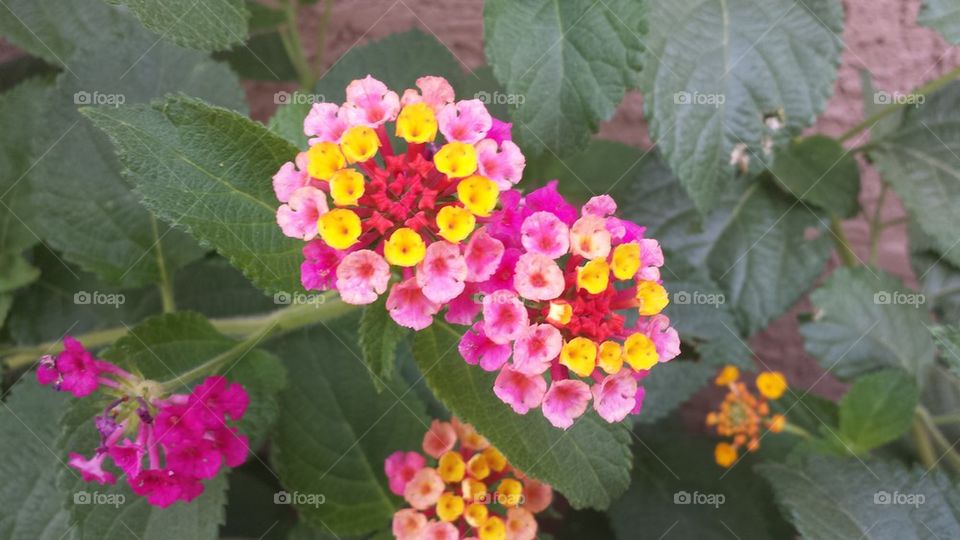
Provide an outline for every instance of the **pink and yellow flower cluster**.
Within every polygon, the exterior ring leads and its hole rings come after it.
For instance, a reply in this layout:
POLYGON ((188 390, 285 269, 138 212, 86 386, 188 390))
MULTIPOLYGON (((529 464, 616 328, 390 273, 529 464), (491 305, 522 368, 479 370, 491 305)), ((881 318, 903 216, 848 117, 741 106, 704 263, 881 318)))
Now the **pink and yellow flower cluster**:
POLYGON ((105 466, 108 459, 126 478, 132 491, 154 506, 167 507, 179 500, 190 502, 205 491, 203 481, 215 477, 223 466, 236 467, 244 462, 249 452, 248 440, 232 424, 242 419, 249 403, 248 394, 240 384, 228 382, 223 376, 209 376, 188 394, 166 395, 161 385, 138 377, 109 362, 96 358, 75 339, 68 337, 64 340, 65 350, 55 357, 47 356, 41 359, 36 374, 39 383, 83 398, 102 388, 112 400, 93 422, 100 435, 100 443, 90 458, 74 452, 69 455, 69 466, 80 472, 84 481, 113 485, 118 477, 105 466))
POLYGON ((315 103, 303 123, 311 147, 281 167, 272 180, 279 203, 277 222, 286 235, 306 241, 300 279, 306 289, 336 289, 347 304, 370 304, 389 289, 388 305, 397 323, 417 330, 429 325, 440 306, 458 296, 468 282, 477 280, 479 273, 469 254, 478 249, 477 243, 466 241, 476 227, 497 205, 499 193, 520 180, 525 164, 524 156, 510 138, 510 126, 493 118, 479 99, 457 100, 451 85, 442 77, 423 77, 417 80, 417 89, 407 89, 401 96, 371 76, 349 83, 344 104, 315 103), (390 134, 404 141, 406 149, 393 149, 390 134), (395 270, 401 278, 391 285, 395 270))
POLYGON ((538 526, 534 515, 547 509, 552 502, 552 489, 547 485, 527 477, 509 465, 505 457, 471 426, 454 419, 450 422, 433 421, 423 440, 422 453, 398 451, 386 458, 384 469, 392 492, 404 498, 410 508, 401 509, 394 515, 392 527, 394 536, 400 540, 456 540, 468 538, 483 540, 532 540, 536 537, 538 526))

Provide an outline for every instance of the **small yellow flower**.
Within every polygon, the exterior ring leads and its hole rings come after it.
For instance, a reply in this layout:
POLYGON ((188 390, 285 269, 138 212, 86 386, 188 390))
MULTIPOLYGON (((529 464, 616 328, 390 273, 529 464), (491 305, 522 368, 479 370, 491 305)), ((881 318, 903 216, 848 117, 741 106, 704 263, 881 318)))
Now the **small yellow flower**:
POLYGON ((728 443, 720 442, 715 446, 715 460, 718 465, 725 468, 730 468, 737 459, 737 449, 728 443))
POLYGON ((457 189, 458 197, 462 204, 474 214, 481 217, 487 217, 496 206, 499 193, 499 188, 495 182, 485 177, 475 175, 467 178, 459 182, 457 189))
POLYGON ((451 178, 461 178, 466 177, 472 174, 476 171, 478 164, 477 156, 475 148, 470 144, 459 142, 451 142, 446 144, 438 150, 434 157, 434 163, 437 170, 451 178))
POLYGON ((738 380, 739 378, 739 370, 736 366, 730 365, 726 365, 721 371, 714 381, 717 386, 726 386, 738 380))
POLYGON ((490 446, 485 449, 482 453, 486 459, 486 461, 492 471, 499 472, 503 471, 507 464, 507 461, 504 455, 494 447, 490 446))
POLYGON ((636 370, 648 370, 658 363, 659 357, 654 343, 649 337, 642 333, 634 333, 627 338, 624 344, 623 356, 628 364, 636 370))
POLYGON ((308 161, 308 172, 310 176, 322 180, 328 180, 334 173, 343 168, 346 164, 345 158, 339 147, 335 144, 330 142, 322 142, 315 145, 311 146, 307 153, 308 161))
POLYGON ((397 118, 396 127, 396 135, 409 143, 416 143, 421 144, 433 141, 437 135, 438 124, 433 110, 425 102, 418 102, 404 107, 397 118))
POLYGON ((349 128, 344 134, 340 144, 342 152, 351 163, 364 162, 372 158, 377 152, 380 146, 380 140, 376 133, 372 128, 361 125, 349 128))
POLYGON ((465 499, 474 500, 482 499, 487 493, 487 487, 484 482, 470 478, 465 478, 461 484, 462 494, 465 499))
POLYGON ((639 314, 642 316, 650 316, 658 314, 668 305, 669 301, 668 294, 663 286, 653 281, 642 281, 638 284, 636 298, 639 303, 639 314))
POLYGON ((592 294, 599 294, 605 291, 609 285, 610 265, 603 259, 595 259, 588 262, 583 266, 578 268, 577 277, 577 283, 578 289, 583 289, 592 294))
POLYGON ((501 481, 496 490, 498 497, 497 502, 506 507, 511 507, 518 506, 522 500, 523 486, 521 482, 512 478, 506 478, 501 481))
POLYGON ((338 171, 329 179, 331 194, 335 205, 340 206, 348 206, 355 205, 360 197, 362 197, 365 191, 364 178, 360 173, 352 169, 347 168, 338 171))
POLYGON ((450 492, 445 492, 440 497, 436 505, 437 516, 443 521, 452 522, 456 520, 463 514, 465 505, 463 498, 450 492))
POLYGON ((587 377, 592 373, 596 365, 597 351, 597 345, 590 339, 583 337, 577 337, 564 344, 561 353, 561 358, 560 363, 581 377, 587 377))
POLYGON ((781 414, 774 414, 770 419, 769 423, 769 427, 770 431, 774 433, 778 433, 782 432, 786 425, 786 417, 781 414))
POLYGON ((478 530, 480 540, 506 540, 506 530, 505 525, 502 519, 495 515, 491 515, 478 530))
POLYGON ((444 482, 451 483, 460 482, 465 477, 466 466, 462 456, 457 452, 453 451, 449 451, 440 456, 437 469, 444 482))
POLYGON ((764 397, 775 400, 780 398, 784 393, 788 387, 786 379, 782 373, 774 371, 767 371, 759 374, 756 379, 757 388, 764 397))
POLYGON ((637 273, 640 267, 641 262, 640 257, 640 248, 638 243, 633 242, 618 245, 614 250, 611 264, 615 277, 620 280, 628 280, 633 278, 637 273))
POLYGON ((473 503, 468 506, 464 514, 465 521, 472 527, 479 528, 484 524, 488 517, 489 513, 485 504, 473 503))
POLYGON ((622 347, 619 343, 607 340, 601 343, 599 350, 599 366, 607 373, 611 375, 618 373, 622 369, 623 363, 622 347))
POLYGON ((470 476, 479 480, 485 479, 490 473, 490 467, 484 455, 482 454, 474 454, 467 463, 467 470, 470 476))
POLYGON ((344 250, 356 243, 362 231, 360 217, 349 209, 334 209, 321 216, 318 222, 318 231, 324 242, 335 249, 344 250))
POLYGON ((425 243, 421 236, 415 231, 409 228, 401 228, 393 232, 385 244, 384 249, 384 255, 386 259, 390 264, 403 267, 413 267, 425 258, 426 247, 425 243))
POLYGON ((552 322, 561 325, 565 325, 569 323, 572 317, 572 308, 569 303, 561 301, 554 301, 549 304, 549 309, 546 319, 552 322))
POLYGON ((458 243, 465 239, 474 229, 476 225, 476 219, 473 213, 463 207, 451 206, 445 206, 437 213, 436 222, 439 229, 438 234, 446 240, 452 243, 458 243))

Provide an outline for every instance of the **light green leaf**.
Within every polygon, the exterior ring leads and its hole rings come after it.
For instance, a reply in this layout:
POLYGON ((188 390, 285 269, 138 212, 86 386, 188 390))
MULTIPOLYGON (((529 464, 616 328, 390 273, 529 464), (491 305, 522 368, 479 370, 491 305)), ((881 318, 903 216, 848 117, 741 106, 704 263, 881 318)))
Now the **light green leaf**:
POLYGON ((384 389, 384 385, 392 380, 396 368, 397 348, 399 343, 408 332, 394 322, 385 306, 386 300, 386 295, 382 295, 376 302, 365 307, 360 318, 358 338, 363 360, 370 371, 371 376, 378 393, 384 389))
POLYGON ((885 370, 858 378, 841 400, 839 411, 839 434, 846 441, 853 452, 862 453, 896 439, 902 435, 910 426, 918 399, 916 379, 899 370, 885 370))
POLYGON ((641 81, 652 138, 658 142, 672 167, 700 211, 711 209, 735 176, 734 153, 741 144, 753 164, 769 160, 763 149, 770 141, 777 147, 811 124, 824 107, 833 90, 833 85, 840 59, 843 12, 838 0, 816 0, 800 3, 789 0, 682 0, 651 3, 647 54, 641 81), (766 119, 776 119, 779 125, 769 126, 766 119))
MULTIPOLYGON (((187 235, 156 221, 140 202, 140 196, 132 192, 128 181, 121 177, 121 169, 109 140, 76 110, 81 105, 104 105, 114 110, 119 105, 141 103, 170 92, 183 92, 210 99, 216 103, 244 109, 243 93, 229 69, 212 61, 201 52, 186 50, 152 38, 146 31, 136 28, 141 33, 125 35, 123 48, 112 43, 106 48, 92 47, 79 50, 70 60, 76 74, 62 73, 58 79, 54 98, 46 105, 45 114, 33 120, 42 123, 48 136, 35 147, 36 156, 44 155, 31 172, 32 201, 36 209, 38 232, 48 244, 62 252, 64 258, 98 274, 114 284, 131 287, 160 280, 160 264, 165 264, 168 274, 204 253, 187 235)), ((144 160, 153 156, 154 149, 143 148, 144 160)), ((189 201, 201 206, 205 203, 196 196, 189 201)))
POLYGON ((801 324, 801 333, 804 337, 806 350, 819 360, 824 369, 842 379, 849 379, 885 367, 899 367, 916 377, 922 377, 924 370, 933 362, 934 352, 933 342, 924 324, 925 311, 919 309, 924 296, 905 289, 899 281, 881 271, 866 267, 837 269, 810 297, 815 309, 812 321, 801 324))
POLYGON ((261 289, 291 293, 302 290, 299 280, 302 242, 284 236, 276 224, 275 213, 278 206, 270 179, 284 162, 295 157, 296 148, 263 126, 236 113, 185 97, 169 98, 152 106, 85 109, 86 114, 114 140, 120 158, 146 205, 164 219, 184 229, 205 244, 215 247, 261 289))
POLYGON ((671 426, 673 419, 641 430, 636 434, 642 443, 637 448, 631 487, 610 509, 609 514, 614 529, 620 539, 644 537, 715 539, 744 538, 790 538, 790 527, 778 514, 772 500, 770 488, 744 464, 726 471, 713 463, 713 443, 707 439, 694 437, 671 426))
POLYGON ((911 216, 931 238, 935 247, 953 263, 960 266, 960 248, 957 241, 957 232, 960 228, 960 215, 954 210, 960 206, 960 128, 960 82, 955 82, 936 93, 925 96, 925 104, 905 109, 901 124, 897 130, 872 143, 877 149, 870 153, 884 179, 899 195, 911 216))
MULTIPOLYGON (((716 210, 703 219, 676 180, 666 174, 640 174, 620 196, 621 211, 624 216, 648 227, 647 236, 655 238, 673 253, 685 257, 691 266, 708 269, 711 278, 722 287, 726 302, 737 314, 739 330, 747 335, 752 334, 786 311, 813 283, 820 274, 829 254, 831 244, 826 232, 809 241, 805 236, 808 229, 824 229, 824 220, 762 179, 752 181, 744 188, 725 193, 716 210)), ((667 260, 662 273, 666 279, 671 276, 671 262, 667 260)))
POLYGON ((838 217, 851 217, 859 211, 858 197, 860 184, 858 166, 852 154, 843 148, 836 140, 829 137, 815 135, 791 143, 776 153, 774 163, 770 171, 779 184, 790 194, 799 199, 829 211, 838 217))
POLYGON ((600 122, 610 118, 626 91, 637 86, 644 46, 640 36, 645 32, 645 2, 618 0, 597 3, 586 0, 530 0, 524 1, 497 0, 484 3, 484 34, 487 57, 497 78, 520 106, 512 113, 515 137, 532 156, 547 153, 570 154, 586 145, 592 132, 596 132, 600 122))
POLYGON ((66 397, 38 384, 28 375, 26 380, 14 386, 0 411, 0 436, 3 458, 0 462, 0 474, 4 481, 0 483, 0 537, 13 540, 61 540, 68 531, 67 514, 61 507, 61 498, 54 485, 57 474, 66 467, 64 460, 50 450, 60 431, 57 421, 67 401, 66 397))
POLYGON ((219 50, 244 41, 248 30, 247 22, 249 15, 243 0, 166 0, 159 2, 148 0, 108 0, 127 5, 145 27, 159 34, 160 38, 172 40, 181 46, 204 50, 219 50))
POLYGON ((273 348, 290 366, 290 385, 282 394, 280 420, 274 441, 272 460, 286 492, 298 492, 304 499, 296 506, 301 519, 321 530, 331 530, 338 534, 360 534, 385 528, 403 500, 389 492, 383 467, 385 460, 392 452, 417 450, 427 429, 424 407, 404 386, 395 381, 388 383, 386 392, 376 393, 366 369, 352 345, 357 342, 357 317, 345 317, 328 328, 306 330, 284 338, 273 348), (325 502, 314 506, 307 502, 310 495, 325 502))
POLYGON ((507 457, 511 464, 525 473, 551 485, 568 499, 574 508, 592 507, 606 509, 629 485, 630 452, 630 437, 623 425, 608 424, 591 411, 583 416, 566 432, 551 426, 538 409, 522 416, 517 414, 492 393, 495 376, 463 361, 457 349, 460 335, 444 323, 435 323, 431 327, 415 334, 414 354, 418 367, 436 396, 460 419, 471 424, 507 457))
POLYGON ((778 505, 788 516, 803 538, 813 540, 838 540, 848 538, 874 540, 893 538, 953 538, 960 535, 960 494, 945 474, 938 471, 926 472, 918 468, 910 469, 899 463, 876 460, 863 461, 850 458, 826 457, 811 457, 801 464, 762 464, 756 468, 773 486, 778 505))
POLYGON ((955 44, 960 43, 960 7, 956 3, 949 0, 923 0, 917 19, 917 22, 922 25, 934 28, 948 41, 955 44))
POLYGON ((8 253, 6 254, 0 253, 0 293, 12 292, 33 282, 40 276, 40 270, 30 265, 21 255, 8 253))

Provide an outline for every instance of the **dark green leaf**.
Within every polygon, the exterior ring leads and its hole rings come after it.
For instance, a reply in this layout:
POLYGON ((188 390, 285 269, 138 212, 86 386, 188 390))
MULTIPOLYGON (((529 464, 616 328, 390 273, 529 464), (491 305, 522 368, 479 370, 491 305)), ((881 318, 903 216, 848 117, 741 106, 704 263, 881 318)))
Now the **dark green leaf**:
POLYGON ((17 254, 4 254, 0 253, 0 293, 12 292, 33 282, 38 278, 40 274, 39 270, 31 265, 21 256, 17 254))
POLYGON ((398 344, 407 332, 393 321, 386 308, 386 295, 382 295, 376 302, 365 307, 360 318, 358 338, 363 360, 370 371, 374 384, 378 391, 382 391, 385 384, 389 383, 394 376, 398 344))
POLYGON ((648 424, 658 421, 670 413, 704 386, 707 382, 717 371, 716 367, 700 362, 682 361, 677 359, 659 366, 641 381, 645 390, 644 403, 640 414, 635 417, 637 423, 648 424))
POLYGON ((860 186, 858 166, 852 154, 843 148, 836 140, 829 137, 815 135, 790 144, 776 153, 771 172, 775 179, 790 194, 799 199, 829 211, 833 214, 842 217, 851 217, 859 211, 858 195, 860 186))
POLYGON ((119 156, 147 206, 163 218, 186 230, 202 242, 215 248, 262 289, 292 293, 302 290, 299 280, 302 242, 284 236, 276 224, 275 213, 278 206, 270 179, 284 162, 295 157, 296 149, 263 126, 236 113, 179 96, 148 107, 144 106, 86 109, 86 113, 116 144, 119 156))
POLYGON ((504 85, 510 97, 521 103, 512 116, 516 139, 533 155, 547 153, 570 154, 586 145, 591 133, 597 131, 599 122, 609 119, 627 90, 637 87, 644 47, 640 36, 645 32, 645 3, 626 0, 610 0, 598 3, 585 0, 531 0, 522 2, 497 0, 484 3, 484 34, 487 56, 496 76, 504 85))
POLYGON ((331 530, 338 534, 359 534, 387 527, 401 500, 389 491, 383 469, 384 459, 396 450, 417 450, 427 429, 423 405, 397 381, 387 384, 387 392, 376 393, 367 370, 350 344, 357 343, 357 317, 346 317, 328 329, 317 328, 289 336, 278 342, 274 350, 287 361, 290 368, 290 386, 282 393, 281 404, 282 413, 274 442, 273 462, 287 492, 301 494, 304 503, 295 505, 302 519, 321 530, 331 530), (315 506, 307 503, 310 495, 324 502, 315 506))
POLYGON ((908 469, 900 463, 833 457, 812 457, 799 465, 762 464, 756 468, 772 484, 778 504, 789 517, 803 538, 814 540, 857 538, 870 540, 896 538, 953 538, 960 535, 960 493, 947 477, 939 471, 926 472, 919 469, 908 469))
POLYGON ((249 16, 243 0, 166 0, 159 2, 148 0, 109 0, 127 5, 145 27, 156 33, 163 39, 169 39, 183 46, 203 50, 220 50, 241 42, 246 38, 248 30, 247 21, 249 16))
POLYGON ((941 352, 940 357, 954 375, 960 377, 960 327, 954 326, 940 326, 931 328, 937 347, 941 352))
POLYGON ((619 194, 629 191, 633 182, 648 175, 670 175, 670 171, 653 156, 648 156, 638 148, 611 141, 595 139, 581 152, 561 159, 553 155, 547 154, 534 158, 528 157, 522 186, 529 190, 539 187, 551 180, 559 179, 558 190, 573 201, 584 204, 590 197, 603 193, 612 193, 617 199, 619 194))
POLYGON ((494 375, 464 362, 456 348, 460 335, 444 323, 435 323, 431 327, 415 334, 414 355, 421 372, 436 396, 460 419, 471 424, 505 454, 512 465, 533 477, 549 483, 569 500, 574 508, 592 507, 604 509, 625 490, 629 482, 630 453, 628 433, 624 426, 608 424, 591 411, 583 416, 567 431, 554 428, 537 409, 523 416, 516 414, 493 394, 494 375))
POLYGON ((858 378, 841 400, 839 412, 839 433, 855 453, 862 453, 896 439, 902 435, 910 426, 918 399, 918 391, 915 378, 899 370, 885 370, 858 378))
POLYGON ((938 250, 933 245, 933 241, 920 228, 915 221, 911 220, 908 227, 911 255, 911 265, 926 297, 928 308, 932 310, 940 321, 955 324, 960 323, 960 266, 953 264, 938 250))
POLYGON ((229 50, 213 54, 215 59, 226 61, 241 78, 248 79, 274 81, 295 81, 298 75, 284 47, 283 42, 278 32, 259 33, 251 36, 247 42, 236 46, 229 50))
POLYGON ((713 207, 734 176, 738 147, 754 163, 767 161, 766 146, 783 144, 813 122, 831 95, 840 58, 843 11, 837 0, 817 0, 801 3, 790 0, 772 0, 758 4, 752 0, 682 0, 650 3, 648 49, 641 81, 651 133, 698 208, 705 211, 713 207))
POLYGON ((918 378, 934 359, 933 343, 924 321, 925 312, 919 309, 924 296, 905 289, 898 280, 880 271, 867 267, 837 269, 810 297, 815 309, 813 320, 800 326, 807 351, 819 360, 824 369, 842 379, 848 379, 885 367, 899 367, 918 378))

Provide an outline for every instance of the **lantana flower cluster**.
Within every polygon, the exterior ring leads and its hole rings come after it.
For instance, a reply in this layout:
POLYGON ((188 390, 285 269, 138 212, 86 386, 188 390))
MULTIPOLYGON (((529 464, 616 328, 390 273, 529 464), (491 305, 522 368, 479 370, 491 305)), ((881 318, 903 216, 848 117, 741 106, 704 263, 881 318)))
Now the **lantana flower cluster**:
POLYGON ((470 425, 453 418, 451 422, 434 420, 422 443, 423 453, 411 451, 396 451, 385 460, 384 469, 392 492, 403 497, 410 508, 400 509, 394 516, 391 529, 398 540, 457 540, 465 538, 478 538, 482 540, 532 540, 536 537, 538 526, 534 515, 547 509, 552 501, 552 487, 525 476, 510 465, 504 456, 470 425))
POLYGON ((469 254, 479 249, 475 242, 465 242, 482 218, 491 215, 500 193, 520 180, 526 158, 510 139, 510 125, 493 118, 479 99, 457 100, 450 84, 443 77, 423 77, 417 80, 417 89, 406 89, 401 96, 371 76, 349 83, 344 104, 316 103, 304 120, 304 131, 309 138, 309 149, 281 167, 272 180, 279 203, 277 222, 286 235, 306 241, 300 279, 306 289, 336 289, 347 304, 370 304, 389 289, 388 305, 397 323, 419 330, 429 324, 440 306, 458 296, 466 282, 477 281, 479 274, 469 254), (390 135, 404 141, 406 149, 394 149, 390 135), (391 287, 394 270, 401 276, 391 287))
POLYGON ((727 388, 728 392, 717 410, 709 413, 706 418, 706 425, 715 429, 717 434, 731 440, 718 443, 715 448, 715 462, 722 467, 728 468, 737 461, 740 449, 744 448, 749 452, 756 452, 760 447, 761 430, 766 429, 774 433, 779 433, 785 429, 787 423, 786 416, 779 414, 771 414, 768 400, 776 400, 781 398, 788 388, 786 379, 782 373, 774 371, 761 372, 755 379, 755 384, 758 395, 754 394, 740 378, 740 372, 736 366, 729 365, 723 368, 715 380, 715 384, 727 388))
POLYGON ((105 484, 115 484, 118 477, 104 466, 108 459, 125 476, 133 492, 157 507, 167 507, 179 500, 190 502, 205 491, 203 481, 215 477, 223 466, 236 467, 245 461, 249 451, 248 439, 231 424, 242 419, 249 403, 249 397, 242 385, 229 382, 222 376, 207 377, 188 394, 166 395, 160 384, 136 376, 109 362, 96 358, 72 337, 64 338, 64 350, 56 356, 46 356, 41 359, 36 374, 39 383, 81 398, 88 396, 100 389, 112 399, 102 412, 93 418, 93 423, 100 436, 100 442, 90 458, 75 452, 69 454, 69 466, 79 471, 84 481, 105 484))

